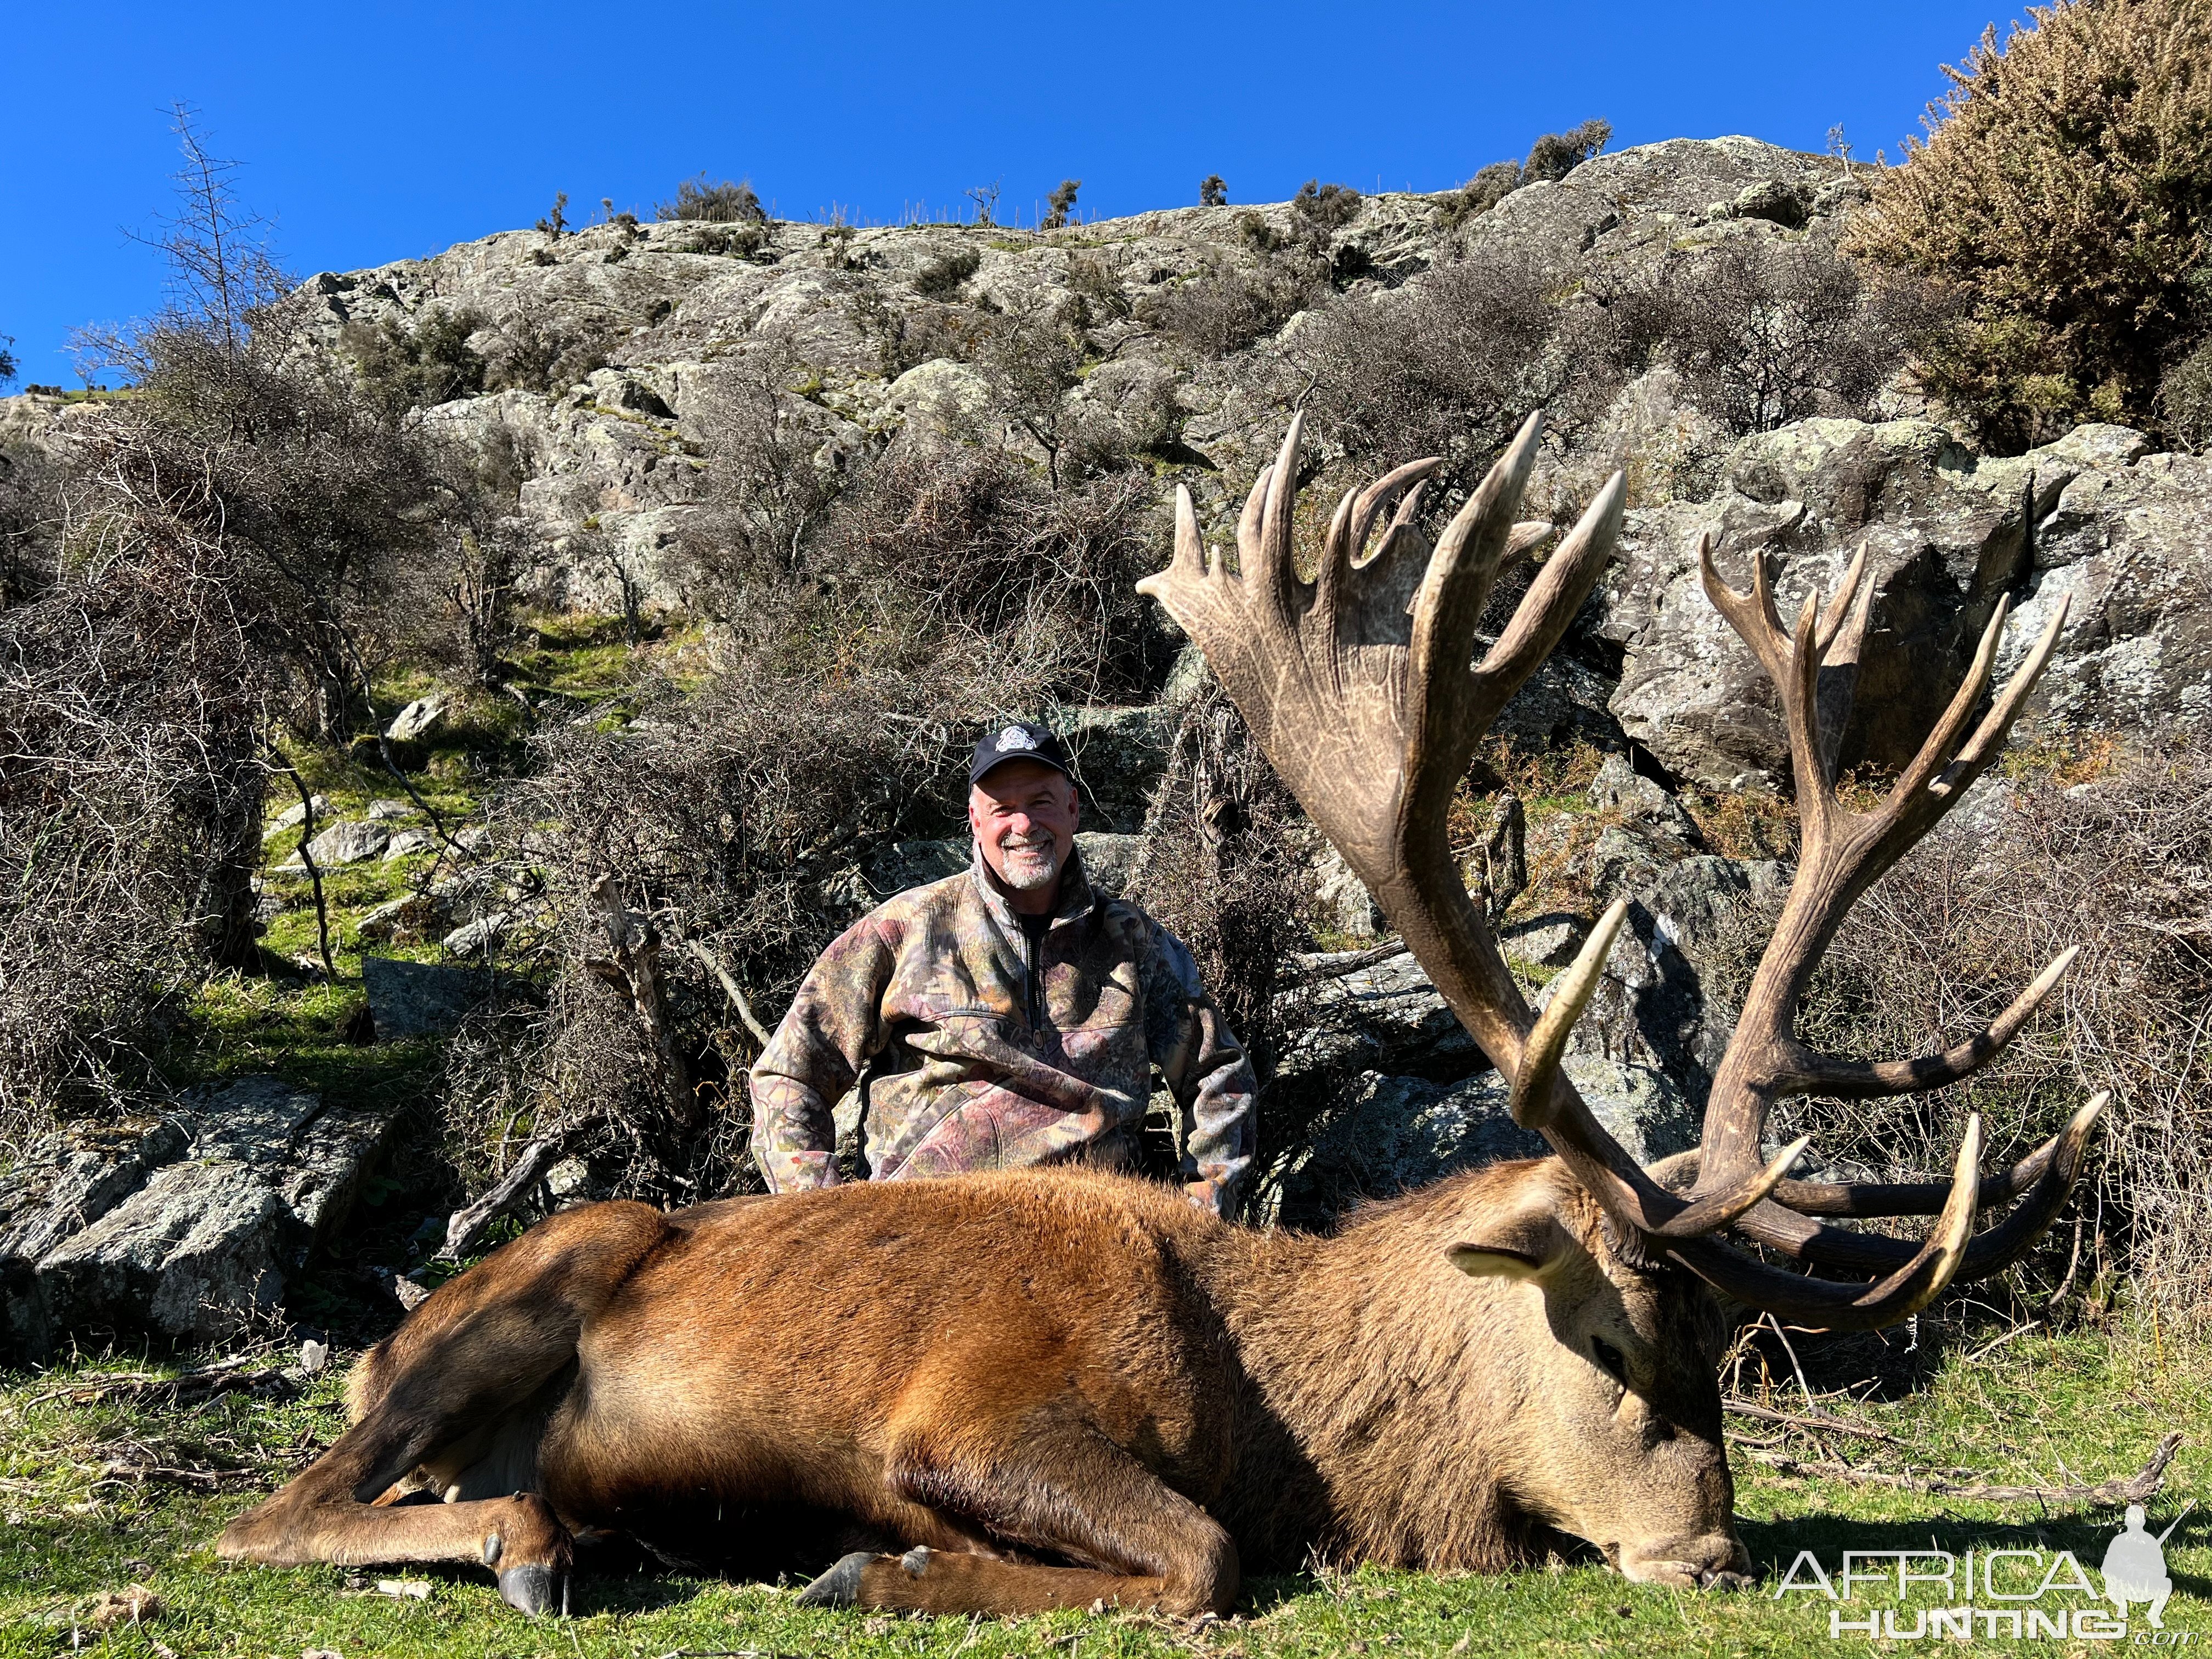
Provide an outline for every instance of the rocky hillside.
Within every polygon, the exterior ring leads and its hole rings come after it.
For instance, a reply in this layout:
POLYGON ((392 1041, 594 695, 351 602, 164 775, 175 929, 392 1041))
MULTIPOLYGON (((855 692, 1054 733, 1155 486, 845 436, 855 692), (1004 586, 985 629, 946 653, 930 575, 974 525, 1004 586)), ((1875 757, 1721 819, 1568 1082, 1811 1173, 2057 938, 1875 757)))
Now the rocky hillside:
MULTIPOLYGON (((2068 617, 2019 743, 2073 753, 2101 737, 2138 749, 2212 719, 2212 464, 2112 426, 2087 426, 2021 456, 1977 454, 1897 377, 1806 393, 1816 413, 1742 434, 1680 358, 1607 378, 1572 361, 1614 350, 1670 272, 1821 253, 1866 190, 1838 163, 1741 138, 1671 141, 1599 156, 1485 207, 1453 194, 1176 210, 1038 233, 970 226, 679 221, 505 232, 425 259, 311 277, 288 303, 313 344, 372 378, 458 376, 463 396, 417 398, 422 423, 511 472, 539 618, 656 608, 678 622, 686 666, 732 665, 737 647, 694 544, 726 520, 727 457, 760 411, 831 495, 902 439, 1006 449, 1054 477, 1091 465, 1139 480, 1156 516, 1181 482, 1219 540, 1295 408, 1310 412, 1312 465, 1334 484, 1373 470, 1403 430, 1478 465, 1495 430, 1462 436, 1436 412, 1467 405, 1476 425, 1541 402, 1558 417, 1531 501, 1565 519, 1617 465, 1631 475, 1623 549, 1561 649, 1500 722, 1528 767, 1486 821, 1470 880, 1491 894, 1509 954, 1535 991, 1616 894, 1636 904, 1569 1071, 1627 1146, 1655 1158, 1692 1143, 1700 1096, 1725 1038, 1732 923, 1787 885, 1786 747, 1765 682, 1700 591, 1697 547, 1710 534, 1731 580, 1765 557, 1787 613, 1866 550, 1875 598, 1844 763, 1879 773, 1918 745, 2000 605, 2011 607, 2000 672, 2061 604, 2068 617), (1081 349, 1059 368, 1007 351, 1029 323, 1081 349), (1522 329, 1550 380, 1516 379, 1522 329), (1431 354, 1460 377, 1435 396, 1420 377, 1431 354), (1528 307, 1610 331, 1527 325, 1528 307), (1486 283, 1530 306, 1480 304, 1486 283), (1486 413, 1467 387, 1502 389, 1486 413)), ((1270 1213, 1324 1217, 1347 1199, 1528 1146, 1504 1115, 1501 1089, 1435 993, 1405 958, 1326 948, 1302 953, 1279 1069, 1334 1091, 1304 1140, 1271 1147, 1270 1213)), ((415 984, 498 951, 544 974, 560 901, 544 881, 554 832, 394 841, 376 780, 353 780, 315 848, 324 866, 359 866, 339 900, 340 981, 359 975, 366 1014, 348 1030, 386 1042, 449 1030, 493 980, 415 984)), ((126 1220, 130 1158, 164 1169, 222 1131, 195 1118, 154 1154, 49 1146, 40 1177, 0 1208, 0 1277, 19 1341, 38 1348, 75 1323, 69 1262, 106 1251, 158 1278, 203 1217, 186 1183, 178 1208, 63 1246, 98 1218, 81 1193, 99 1190, 126 1220)), ((1146 862, 1146 815, 1206 676, 1188 655, 1119 706, 1065 710, 1094 815, 1085 855, 1112 884, 1146 862)), ((935 830, 830 848, 796 889, 827 933, 888 891, 959 868, 965 852, 935 830)), ((538 665, 507 684, 532 732, 629 719, 538 665)), ((21 471, 100 410, 30 394, 0 404, 0 434, 21 471)), ((1340 862, 1314 847, 1325 947, 1364 945, 1380 919, 1340 862)), ((392 729, 430 778, 465 781, 470 817, 497 788, 431 735, 447 697, 430 689, 424 731, 392 729)), ((263 920, 296 943, 308 937, 301 866, 270 857, 263 920)), ((264 1241, 271 1282, 293 1271, 338 1209, 318 1199, 264 1241)), ((555 1164, 545 1204, 620 1185, 603 1155, 555 1164)), ((328 1182, 349 1193, 392 1124, 386 1112, 328 1182)), ((1963 819, 1973 858, 2006 817, 2002 785, 1963 819)), ((707 970, 690 963, 702 1030, 725 1019, 707 970)))
MULTIPOLYGON (((1313 376, 1300 349, 1316 313, 1303 307, 1243 349, 1211 355, 1171 325, 1178 294, 1267 279, 1272 247, 1312 231, 1291 205, 1180 209, 1038 234, 945 225, 608 223, 563 236, 508 231, 426 259, 310 278, 300 295, 332 349, 386 325, 413 331, 436 313, 471 322, 471 344, 495 365, 520 338, 586 370, 549 391, 495 390, 438 405, 426 418, 476 440, 510 434, 529 473, 520 495, 549 551, 540 578, 555 600, 609 611, 627 580, 651 602, 680 606, 691 599, 676 548, 706 489, 719 383, 769 340, 795 359, 826 466, 918 423, 956 430, 1004 419, 988 371, 966 358, 979 318, 1079 309, 1102 358, 1061 398, 1060 431, 1100 423, 1194 493, 1220 535, 1313 376)), ((1904 418, 1877 424, 1820 417, 1735 442, 1659 368, 1637 380, 1548 464, 1553 499, 1565 508, 1603 465, 1633 468, 1626 555, 1586 615, 1576 657, 1531 691, 1516 720, 1531 738, 1584 729, 1608 748, 1632 740, 1671 775, 1713 787, 1775 776, 1780 738, 1758 676, 1697 592, 1695 543, 1711 531, 1733 574, 1755 546, 1776 561, 1783 600, 1834 580, 1862 542, 1869 547, 1877 592, 1851 757, 1892 763, 1911 746, 2000 598, 2033 625, 2063 595, 2072 609, 2037 714, 2091 728, 2203 720, 2212 696, 2212 575, 2194 507, 2212 483, 2197 457, 2153 455, 2137 434, 2094 426, 2025 457, 1979 458, 1895 389, 1881 400, 1904 418)), ((1685 250, 1819 240, 1865 192, 1833 162, 1742 138, 1669 141, 1602 155, 1461 220, 1450 197, 1371 196, 1325 239, 1333 283, 1304 298, 1340 308, 1376 305, 1442 261, 1531 261, 1569 283, 1629 284, 1685 250)), ((981 434, 1046 458, 1019 423, 981 434)))
MULTIPOLYGON (((1152 320, 1179 292, 1208 283, 1266 280, 1271 250, 1310 231, 1291 204, 1174 210, 1036 233, 933 223, 869 228, 807 223, 610 222, 555 239, 538 231, 505 232, 428 258, 310 278, 300 294, 333 349, 356 328, 413 327, 435 310, 475 321, 471 344, 495 362, 518 333, 592 368, 547 392, 499 392, 441 405, 433 418, 467 432, 503 424, 524 438, 533 473, 524 499, 556 545, 591 518, 663 602, 683 602, 682 578, 661 559, 697 501, 717 379, 764 339, 783 341, 811 374, 805 386, 829 450, 849 453, 914 422, 956 426, 994 404, 984 371, 963 360, 977 315, 1082 307, 1105 358, 1068 395, 1071 416, 1115 420, 1129 441, 1180 470, 1219 519, 1279 439, 1285 406, 1297 397, 1297 339, 1311 313, 1301 307, 1240 350, 1211 356, 1152 320)), ((1304 297, 1355 305, 1449 260, 1504 250, 1568 271, 1637 271, 1686 246, 1815 231, 1864 193, 1832 162, 1745 138, 1669 141, 1594 158, 1561 180, 1526 185, 1486 212, 1455 224, 1450 198, 1394 194, 1364 198, 1321 249, 1337 289, 1304 297)), ((1623 405, 1620 435, 1685 448, 1697 423, 1647 390, 1623 405)), ((611 603, 609 577, 587 568, 556 566, 562 592, 580 605, 611 603)))

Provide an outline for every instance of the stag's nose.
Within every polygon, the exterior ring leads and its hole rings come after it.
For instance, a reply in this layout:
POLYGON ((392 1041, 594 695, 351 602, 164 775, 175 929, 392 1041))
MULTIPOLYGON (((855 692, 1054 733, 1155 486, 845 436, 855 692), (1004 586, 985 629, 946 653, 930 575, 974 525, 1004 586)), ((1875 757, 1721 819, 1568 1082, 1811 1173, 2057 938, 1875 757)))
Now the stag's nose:
POLYGON ((1625 1545, 1620 1552, 1619 1570, 1632 1581, 1667 1584, 1677 1588, 1734 1589, 1749 1585, 1749 1556, 1740 1540, 1730 1533, 1714 1533, 1625 1545))

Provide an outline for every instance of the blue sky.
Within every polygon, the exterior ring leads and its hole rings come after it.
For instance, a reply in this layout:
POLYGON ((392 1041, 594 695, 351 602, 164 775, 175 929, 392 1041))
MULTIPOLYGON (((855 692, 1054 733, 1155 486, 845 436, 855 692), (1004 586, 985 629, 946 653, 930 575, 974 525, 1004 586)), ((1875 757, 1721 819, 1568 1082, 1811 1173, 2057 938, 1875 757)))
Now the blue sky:
POLYGON ((15 335, 24 380, 75 383, 62 343, 70 326, 141 315, 161 300, 159 259, 125 235, 165 210, 175 152, 166 110, 178 98, 198 106, 217 153, 241 160, 240 194, 275 221, 277 252, 295 274, 374 264, 533 222, 564 189, 577 219, 605 197, 646 214, 685 176, 748 177, 781 216, 896 220, 907 204, 960 205, 965 188, 996 180, 1024 217, 1063 176, 1082 179, 1081 210, 1103 216, 1194 202, 1201 176, 1221 173, 1234 202, 1282 199, 1310 176, 1370 188, 1443 189, 1550 131, 1598 114, 1613 123, 1616 144, 1739 132, 1814 150, 1840 121, 1861 157, 1898 146, 1986 22, 2008 17, 1984 0, 1872 0, 1848 9, 1801 4, 422 4, 17 3, 0 43, 10 157, 0 182, 0 333, 15 335))

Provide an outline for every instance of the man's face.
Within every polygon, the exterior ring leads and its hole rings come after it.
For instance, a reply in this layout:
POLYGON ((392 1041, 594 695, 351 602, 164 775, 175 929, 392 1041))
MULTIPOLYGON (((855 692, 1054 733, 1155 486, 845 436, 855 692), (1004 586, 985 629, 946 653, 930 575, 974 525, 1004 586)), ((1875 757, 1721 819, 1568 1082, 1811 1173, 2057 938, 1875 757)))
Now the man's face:
POLYGON ((1010 760, 995 766, 971 787, 969 807, 969 822, 987 865, 1015 895, 1052 896, 1073 844, 1079 815, 1073 781, 1057 769, 1032 760, 1010 760))

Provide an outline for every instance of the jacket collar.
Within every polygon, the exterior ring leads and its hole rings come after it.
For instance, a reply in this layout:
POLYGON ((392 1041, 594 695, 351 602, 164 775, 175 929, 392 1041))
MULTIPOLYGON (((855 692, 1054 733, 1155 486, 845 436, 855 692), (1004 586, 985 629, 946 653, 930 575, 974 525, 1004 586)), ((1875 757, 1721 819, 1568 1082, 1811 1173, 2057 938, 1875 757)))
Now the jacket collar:
MULTIPOLYGON (((998 880, 982 858, 980 845, 971 836, 970 885, 988 914, 1009 938, 1019 934, 1020 923, 998 880)), ((1086 916, 1097 907, 1097 896, 1085 872, 1079 847, 1071 846, 1068 860, 1060 878, 1057 903, 1053 914, 1054 925, 1086 916)))

